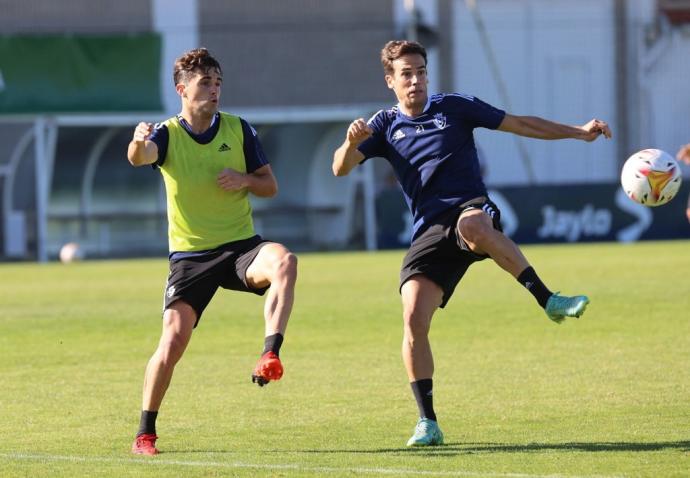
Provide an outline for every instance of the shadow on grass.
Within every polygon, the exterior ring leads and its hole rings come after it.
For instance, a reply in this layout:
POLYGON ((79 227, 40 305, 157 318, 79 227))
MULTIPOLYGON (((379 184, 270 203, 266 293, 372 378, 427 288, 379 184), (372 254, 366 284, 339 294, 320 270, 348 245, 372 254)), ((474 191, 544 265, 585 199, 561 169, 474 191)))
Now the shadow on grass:
POLYGON ((300 453, 323 453, 386 454, 416 454, 440 456, 452 456, 466 454, 493 453, 536 453, 544 451, 609 452, 648 452, 670 450, 676 450, 684 452, 690 452, 690 441, 670 441, 666 442, 585 442, 547 443, 510 444, 494 443, 467 443, 451 442, 438 447, 412 447, 386 448, 363 450, 352 449, 332 450, 325 449, 301 450, 300 453))
MULTIPOLYGON (((548 443, 511 444, 493 443, 448 443, 432 450, 438 450, 438 455, 449 454, 501 453, 536 453, 544 451, 606 452, 649 452, 671 450, 686 452, 690 451, 690 441, 668 441, 666 442, 582 442, 548 443)), ((433 449, 427 448, 398 448, 400 449, 380 450, 382 452, 391 452, 424 453, 433 449)))
MULTIPOLYGON (((648 452, 677 450, 683 452, 690 452, 690 441, 667 441, 665 442, 582 442, 548 443, 511 444, 503 443, 471 443, 451 442, 437 447, 411 447, 389 448, 355 449, 308 449, 304 450, 284 449, 274 449, 262 450, 261 453, 289 454, 293 453, 318 454, 381 454, 402 455, 407 454, 433 456, 453 456, 469 454, 492 453, 537 453, 547 451, 604 452, 648 452)), ((222 454, 235 452, 216 450, 169 450, 169 452, 222 454)))

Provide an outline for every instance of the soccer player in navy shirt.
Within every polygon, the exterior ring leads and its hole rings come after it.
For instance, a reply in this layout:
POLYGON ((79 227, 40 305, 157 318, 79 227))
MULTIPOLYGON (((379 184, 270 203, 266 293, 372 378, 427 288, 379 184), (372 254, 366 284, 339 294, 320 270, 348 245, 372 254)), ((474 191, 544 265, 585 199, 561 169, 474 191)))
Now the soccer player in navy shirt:
POLYGON ((567 297, 552 293, 543 283, 515 243, 501 232, 500 211, 489 198, 481 176, 473 130, 482 127, 540 139, 578 139, 589 142, 600 136, 611 137, 609 125, 595 118, 583 126, 568 126, 536 117, 514 116, 468 95, 458 94, 441 94, 429 96, 427 92, 427 56, 424 47, 416 42, 391 41, 384 46, 381 56, 387 85, 395 94, 399 103, 390 109, 378 111, 368 122, 361 118, 352 122, 348 128, 345 141, 334 153, 333 171, 336 176, 346 176, 355 166, 372 157, 382 157, 390 161, 414 220, 412 243, 403 261, 400 279, 404 326, 402 356, 418 407, 420 417, 407 446, 441 445, 444 441, 433 407, 433 381, 434 364, 428 335, 433 315, 437 308, 445 306, 459 281, 472 263, 489 257, 530 291, 551 320, 560 323, 567 317, 580 317, 589 302, 586 296, 567 297))

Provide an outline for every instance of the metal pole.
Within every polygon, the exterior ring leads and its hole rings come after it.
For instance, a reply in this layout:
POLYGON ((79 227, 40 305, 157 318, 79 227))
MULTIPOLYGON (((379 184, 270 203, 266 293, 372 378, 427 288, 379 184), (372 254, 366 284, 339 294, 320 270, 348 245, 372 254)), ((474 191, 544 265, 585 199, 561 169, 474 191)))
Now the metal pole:
POLYGON ((418 42, 417 33, 417 13, 415 5, 415 0, 404 0, 404 8, 407 14, 407 21, 406 36, 408 41, 418 42))
POLYGON ((616 133, 618 165, 621 166, 627 157, 631 154, 629 140, 630 142, 629 128, 630 124, 628 103, 630 80, 628 73, 629 69, 628 30, 627 9, 626 0, 615 0, 614 8, 615 12, 615 38, 616 66, 614 92, 616 91, 616 118, 618 125, 616 133))
POLYGON ((172 85, 172 66, 176 58, 185 51, 200 46, 199 5, 199 0, 150 0, 150 5, 152 16, 153 27, 162 37, 161 66, 160 70, 161 98, 166 115, 171 116, 178 112, 180 107, 180 99, 172 85))
POLYGON ((47 262, 46 239, 47 207, 47 197, 48 181, 46 167, 47 162, 46 157, 46 121, 45 117, 39 116, 34 124, 34 150, 36 190, 36 252, 38 262, 47 262))

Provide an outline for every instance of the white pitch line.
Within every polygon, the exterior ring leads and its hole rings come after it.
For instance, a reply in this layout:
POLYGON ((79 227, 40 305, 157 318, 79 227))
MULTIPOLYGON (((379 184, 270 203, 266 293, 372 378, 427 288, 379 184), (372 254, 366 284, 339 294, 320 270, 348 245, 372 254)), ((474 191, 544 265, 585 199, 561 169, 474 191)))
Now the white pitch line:
POLYGON ((269 470, 293 470, 297 472, 336 473, 350 473, 392 475, 411 475, 451 477, 468 477, 487 478, 491 477, 508 478, 622 478, 621 476, 607 475, 570 475, 556 474, 542 475, 518 473, 483 472, 461 471, 437 471, 387 468, 331 467, 313 467, 294 464, 257 464, 237 462, 190 461, 174 460, 166 460, 159 457, 145 458, 131 458, 127 459, 117 458, 30 454, 16 453, 0 453, 0 457, 12 460, 57 461, 92 463, 142 464, 152 466, 171 466, 169 465, 196 467, 268 469, 269 470))

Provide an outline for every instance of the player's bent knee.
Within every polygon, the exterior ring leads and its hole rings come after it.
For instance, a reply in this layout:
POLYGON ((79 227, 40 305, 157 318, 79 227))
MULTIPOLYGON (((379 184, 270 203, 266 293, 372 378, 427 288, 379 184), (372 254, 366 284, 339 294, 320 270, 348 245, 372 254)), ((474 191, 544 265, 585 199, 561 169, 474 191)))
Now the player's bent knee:
POLYGON ((297 274, 297 268, 298 260, 296 255, 288 251, 280 258, 277 264, 276 272, 278 277, 287 280, 295 281, 297 274))
POLYGON ((466 218, 462 218, 458 223, 457 229, 460 236, 469 244, 480 244, 488 238, 494 231, 492 225, 488 224, 479 215, 466 218))

